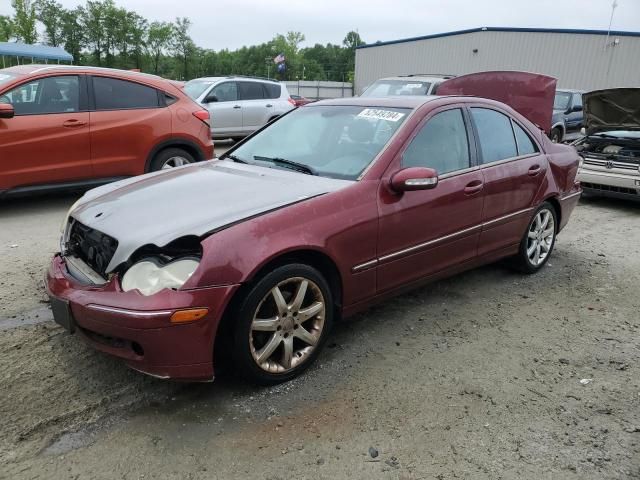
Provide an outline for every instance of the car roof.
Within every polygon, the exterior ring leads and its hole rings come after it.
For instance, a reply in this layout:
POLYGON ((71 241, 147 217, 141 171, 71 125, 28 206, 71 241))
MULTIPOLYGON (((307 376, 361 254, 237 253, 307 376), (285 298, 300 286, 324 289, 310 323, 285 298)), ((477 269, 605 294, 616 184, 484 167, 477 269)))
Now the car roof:
POLYGON ((444 97, 433 95, 429 96, 409 95, 403 96, 375 97, 350 97, 322 100, 308 105, 317 106, 327 105, 346 106, 381 107, 394 108, 409 108, 414 109, 419 107, 426 103, 444 97))
POLYGON ((196 78, 191 80, 191 82, 196 81, 200 81, 215 82, 223 80, 230 80, 235 79, 251 81, 262 82, 268 82, 273 83, 280 84, 280 82, 274 79, 265 78, 261 77, 250 76, 236 75, 228 75, 230 76, 206 77, 202 77, 196 78))

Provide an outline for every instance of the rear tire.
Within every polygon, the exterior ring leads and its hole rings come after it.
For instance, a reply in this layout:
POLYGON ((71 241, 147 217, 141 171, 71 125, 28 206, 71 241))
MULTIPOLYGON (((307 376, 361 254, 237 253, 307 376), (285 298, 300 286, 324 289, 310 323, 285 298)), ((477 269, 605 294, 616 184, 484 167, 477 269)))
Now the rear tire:
POLYGON ((180 148, 167 148, 157 153, 153 159, 150 166, 150 172, 182 166, 195 162, 194 157, 188 152, 180 148))
POLYGON ((563 135, 562 136, 562 131, 561 129, 556 127, 557 128, 553 128, 550 134, 550 140, 554 143, 561 143, 563 135))
POLYGON ((558 228, 557 215, 554 207, 548 202, 544 202, 536 211, 528 225, 520 244, 519 252, 514 259, 514 266, 520 271, 527 274, 532 274, 538 272, 547 262, 554 248, 558 228))
POLYGON ((275 269, 256 282, 238 308, 233 329, 233 357, 235 366, 243 376, 251 382, 263 385, 272 385, 288 381, 299 375, 313 363, 324 346, 332 326, 334 307, 331 290, 327 281, 316 269, 304 264, 288 264, 275 269))

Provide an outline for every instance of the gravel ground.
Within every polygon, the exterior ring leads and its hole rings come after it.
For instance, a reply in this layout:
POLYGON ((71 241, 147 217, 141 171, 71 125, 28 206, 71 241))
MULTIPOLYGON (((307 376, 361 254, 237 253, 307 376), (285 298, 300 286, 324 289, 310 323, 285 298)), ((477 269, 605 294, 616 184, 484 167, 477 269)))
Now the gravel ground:
POLYGON ((517 275, 498 263, 439 282, 387 302, 337 326, 326 350, 306 376, 274 388, 253 388, 233 378, 219 378, 212 384, 181 384, 158 381, 129 370, 120 363, 90 349, 55 325, 44 301, 40 278, 58 240, 58 226, 73 197, 51 197, 0 204, 0 412, 0 478, 55 478, 282 479, 286 478, 479 479, 640 479, 640 225, 640 207, 612 200, 583 200, 560 237, 549 265, 535 276, 517 275))

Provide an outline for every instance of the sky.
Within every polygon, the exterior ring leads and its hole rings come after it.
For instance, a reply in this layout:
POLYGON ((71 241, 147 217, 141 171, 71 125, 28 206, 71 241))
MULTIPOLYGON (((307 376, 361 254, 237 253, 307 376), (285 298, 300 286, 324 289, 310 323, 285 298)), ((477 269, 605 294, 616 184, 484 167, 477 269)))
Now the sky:
MULTIPOLYGON (((192 20, 191 36, 198 46, 218 50, 225 48, 233 49, 268 41, 277 34, 293 30, 302 32, 306 36, 305 46, 321 43, 341 43, 348 30, 357 30, 365 42, 370 43, 485 26, 496 27, 520 27, 602 29, 608 29, 613 0, 342 0, 303 1, 287 0, 150 0, 115 0, 116 4, 136 11, 149 20, 171 21, 177 16, 186 16, 192 20)), ((617 0, 612 30, 640 31, 640 0, 617 0)), ((11 14, 10 0, 0 0, 0 14, 11 14)), ((82 0, 57 0, 67 8, 86 3, 82 0)))

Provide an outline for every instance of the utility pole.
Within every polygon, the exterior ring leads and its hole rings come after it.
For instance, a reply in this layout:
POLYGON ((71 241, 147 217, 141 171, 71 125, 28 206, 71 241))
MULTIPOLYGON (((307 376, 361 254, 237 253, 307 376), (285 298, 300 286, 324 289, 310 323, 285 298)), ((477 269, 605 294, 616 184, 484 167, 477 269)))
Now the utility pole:
POLYGON ((616 7, 617 8, 618 4, 617 0, 614 0, 612 4, 612 8, 609 25, 606 38, 605 41, 605 47, 604 45, 605 50, 609 46, 610 30, 611 32, 612 23, 615 11, 616 7))
POLYGON ((269 57, 265 57, 265 60, 267 68, 267 78, 270 79, 270 72, 271 64, 273 60, 269 57))

